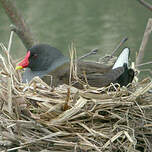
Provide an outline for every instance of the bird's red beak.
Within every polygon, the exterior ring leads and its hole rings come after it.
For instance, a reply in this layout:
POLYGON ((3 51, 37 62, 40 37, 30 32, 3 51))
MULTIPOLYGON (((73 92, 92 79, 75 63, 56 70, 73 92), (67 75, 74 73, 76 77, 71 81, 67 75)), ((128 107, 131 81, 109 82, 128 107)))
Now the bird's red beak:
POLYGON ((21 69, 28 67, 29 63, 30 51, 28 51, 24 59, 23 58, 23 62, 22 60, 18 65, 17 67, 16 65, 16 70, 21 69))

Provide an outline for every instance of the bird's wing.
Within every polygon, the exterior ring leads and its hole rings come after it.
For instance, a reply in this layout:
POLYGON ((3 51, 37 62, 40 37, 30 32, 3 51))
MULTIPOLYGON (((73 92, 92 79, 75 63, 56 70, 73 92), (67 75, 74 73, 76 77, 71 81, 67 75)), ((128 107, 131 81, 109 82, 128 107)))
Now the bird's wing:
POLYGON ((89 85, 97 87, 102 87, 107 86, 111 83, 116 81, 124 71, 124 67, 118 67, 120 68, 112 69, 108 72, 105 74, 91 74, 87 75, 87 80, 89 85))

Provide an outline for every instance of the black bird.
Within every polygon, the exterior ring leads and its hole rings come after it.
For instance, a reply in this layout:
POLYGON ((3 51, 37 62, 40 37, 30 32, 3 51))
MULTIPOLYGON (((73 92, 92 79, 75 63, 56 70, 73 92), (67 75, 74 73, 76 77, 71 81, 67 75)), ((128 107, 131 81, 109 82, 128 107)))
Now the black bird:
MULTIPOLYGON (((63 83, 68 83, 69 75, 69 59, 62 54, 59 50, 46 44, 41 44, 33 46, 29 49, 28 50, 26 55, 22 62, 17 65, 16 70, 26 68, 25 72, 24 72, 22 77, 23 81, 23 83, 29 82, 31 81, 33 77, 38 76, 44 80, 46 82, 48 81, 47 80, 43 78, 47 75, 53 75, 53 79, 57 80, 55 79, 58 77, 58 81, 55 81, 55 85, 60 84, 59 82, 62 76, 66 77, 66 81, 63 81, 63 83)), ((100 64, 102 68, 99 68, 97 73, 89 73, 87 74, 87 78, 89 85, 93 86, 98 87, 108 86, 111 83, 119 83, 121 87, 122 86, 126 86, 129 83, 131 83, 134 77, 134 72, 132 69, 128 69, 128 60, 130 52, 129 48, 125 48, 120 55, 117 60, 112 69, 104 65, 100 64)), ((83 80, 83 75, 80 74, 80 78, 82 78, 83 80)), ((85 61, 79 68, 85 64, 85 61)), ((94 70, 94 68, 91 69, 94 70)))
MULTIPOLYGON (((20 62, 16 68, 16 70, 26 68, 26 69, 22 76, 22 82, 25 83, 30 82, 35 76, 39 76, 40 78, 45 77, 43 76, 50 74, 48 73, 53 72, 60 67, 61 67, 67 63, 69 63, 68 58, 67 58, 57 49, 46 44, 41 44, 33 46, 29 49, 28 50, 26 55, 22 62, 20 62)), ((63 71, 58 71, 58 73, 61 73, 63 71)))

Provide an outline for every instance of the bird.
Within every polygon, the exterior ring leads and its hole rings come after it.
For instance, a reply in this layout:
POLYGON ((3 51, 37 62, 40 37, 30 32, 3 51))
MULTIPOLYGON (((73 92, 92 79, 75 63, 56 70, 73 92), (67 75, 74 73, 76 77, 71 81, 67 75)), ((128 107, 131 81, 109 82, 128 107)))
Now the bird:
MULTIPOLYGON (((70 63, 69 62, 68 58, 63 55, 59 50, 47 44, 37 44, 39 45, 35 45, 27 50, 27 53, 23 60, 16 66, 16 70, 22 69, 26 68, 22 76, 22 82, 24 83, 28 83, 36 76, 40 76, 38 77, 42 78, 48 74, 48 73, 52 71, 54 72, 58 67, 63 67, 61 66, 68 64, 66 63, 70 63)), ((61 70, 62 71, 58 71, 58 74, 63 71, 61 70)), ((55 83, 57 83, 56 81, 55 83)))
MULTIPOLYGON (((22 76, 22 82, 24 83, 28 83, 36 76, 38 76, 43 79, 46 83, 50 85, 50 77, 45 77, 48 75, 52 75, 53 77, 53 81, 52 85, 58 85, 64 83, 69 83, 70 64, 70 60, 61 53, 58 49, 51 46, 47 44, 37 44, 27 50, 27 53, 24 59, 16 66, 16 70, 22 69, 26 68, 22 76)), ((80 72, 79 75, 80 79, 84 80, 83 70, 86 70, 86 75, 88 84, 94 87, 102 87, 107 86, 111 83, 117 83, 121 86, 126 86, 130 83, 131 83, 134 77, 134 73, 133 69, 128 68, 128 60, 130 52, 130 48, 124 48, 122 52, 113 66, 113 67, 108 66, 100 64, 91 64, 87 62, 79 62, 78 64, 78 68, 80 72)), ((75 83, 77 88, 81 88, 81 84, 77 83, 75 83)))
POLYGON ((124 48, 123 50, 114 64, 112 68, 107 72, 103 74, 94 73, 94 74, 87 75, 87 80, 90 85, 96 87, 102 87, 107 86, 111 83, 118 83, 122 88, 122 86, 126 86, 133 81, 134 75, 134 70, 128 67, 129 62, 128 61, 130 54, 130 49, 128 48, 124 48))

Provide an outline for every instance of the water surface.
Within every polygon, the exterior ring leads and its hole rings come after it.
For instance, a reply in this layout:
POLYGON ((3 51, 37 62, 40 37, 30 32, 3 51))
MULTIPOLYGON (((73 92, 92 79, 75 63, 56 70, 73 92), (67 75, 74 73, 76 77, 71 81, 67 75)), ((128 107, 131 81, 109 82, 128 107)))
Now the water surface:
MULTIPOLYGON (((47 43, 61 50, 64 54, 68 56, 69 47, 74 40, 79 56, 90 50, 94 48, 99 48, 99 53, 95 56, 91 58, 96 60, 99 57, 112 52, 112 51, 119 43, 123 38, 127 36, 128 40, 123 47, 126 46, 130 48, 132 52, 132 60, 134 60, 136 52, 139 50, 140 45, 144 32, 148 20, 151 16, 151 12, 141 5, 135 0, 81 0, 25 0, 16 0, 16 4, 32 31, 32 32, 39 43, 47 43)), ((2 9, 0 5, 0 41, 7 45, 9 37, 9 25, 11 24, 3 9, 2 9)), ((14 36, 12 49, 11 53, 14 58, 18 58, 24 55, 26 51, 23 45, 17 36, 14 36)), ((143 62, 152 60, 152 54, 151 45, 152 35, 146 48, 146 53, 143 62)), ((117 54, 121 51, 120 49, 117 54)))

